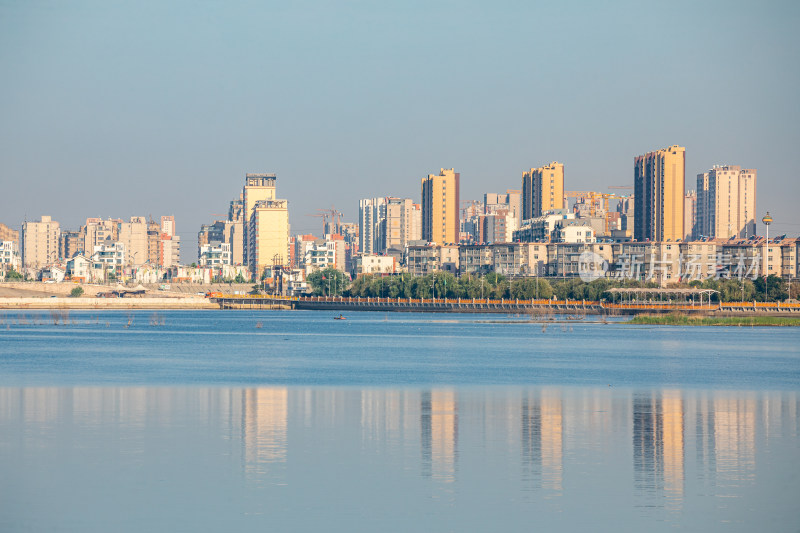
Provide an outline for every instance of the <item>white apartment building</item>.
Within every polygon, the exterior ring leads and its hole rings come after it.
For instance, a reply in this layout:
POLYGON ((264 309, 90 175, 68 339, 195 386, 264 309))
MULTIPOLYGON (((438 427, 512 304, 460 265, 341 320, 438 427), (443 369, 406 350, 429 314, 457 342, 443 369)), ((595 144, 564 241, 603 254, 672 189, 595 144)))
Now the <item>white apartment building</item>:
POLYGON ((19 254, 17 250, 16 243, 13 241, 2 241, 0 244, 0 270, 12 270, 19 271, 21 263, 19 254))
POLYGON ((199 265, 202 267, 218 267, 224 265, 232 265, 232 257, 231 244, 226 243, 213 244, 204 245, 200 247, 199 265))
POLYGON ((754 236, 756 231, 756 191, 757 173, 756 169, 743 169, 737 165, 714 166, 706 173, 697 175, 696 227, 695 238, 748 238, 754 236))
POLYGON ((383 252, 386 248, 385 230, 386 210, 387 198, 368 198, 360 200, 359 205, 359 250, 361 253, 374 254, 383 252))
POLYGON ((390 256, 377 255, 371 254, 361 254, 354 259, 353 275, 357 277, 363 274, 392 274, 396 272, 396 262, 394 258, 390 256))

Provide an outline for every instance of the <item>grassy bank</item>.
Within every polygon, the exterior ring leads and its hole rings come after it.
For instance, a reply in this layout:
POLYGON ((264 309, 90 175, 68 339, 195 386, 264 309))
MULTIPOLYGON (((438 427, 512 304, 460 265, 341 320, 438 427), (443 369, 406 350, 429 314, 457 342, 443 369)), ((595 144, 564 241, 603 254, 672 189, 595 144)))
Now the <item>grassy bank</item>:
POLYGON ((678 325, 701 326, 800 326, 800 318, 775 317, 769 316, 743 317, 710 317, 690 316, 683 314, 672 313, 665 315, 637 315, 626 324, 653 325, 678 325))

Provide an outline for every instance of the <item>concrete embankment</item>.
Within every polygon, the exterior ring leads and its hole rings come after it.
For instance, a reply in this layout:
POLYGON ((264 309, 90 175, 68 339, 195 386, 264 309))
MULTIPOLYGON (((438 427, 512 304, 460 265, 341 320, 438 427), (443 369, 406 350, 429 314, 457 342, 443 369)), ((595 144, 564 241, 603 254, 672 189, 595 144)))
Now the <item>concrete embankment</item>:
POLYGON ((95 310, 110 309, 219 309, 219 305, 212 303, 206 299, 201 297, 169 298, 83 298, 53 297, 47 298, 35 297, 33 298, 0 298, 0 309, 91 309, 95 310))

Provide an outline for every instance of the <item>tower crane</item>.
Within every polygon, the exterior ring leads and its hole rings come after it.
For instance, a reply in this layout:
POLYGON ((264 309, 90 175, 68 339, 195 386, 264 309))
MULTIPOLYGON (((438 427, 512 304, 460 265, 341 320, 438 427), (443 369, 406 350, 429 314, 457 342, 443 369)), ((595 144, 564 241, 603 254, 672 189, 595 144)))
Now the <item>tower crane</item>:
MULTIPOLYGON (((609 193, 604 193, 592 191, 566 191, 564 194, 565 198, 571 198, 582 199, 589 202, 590 217, 595 217, 597 213, 597 208, 599 201, 603 201, 603 208, 605 213, 604 222, 605 233, 608 234, 608 225, 609 199, 618 199, 623 200, 628 198, 628 196, 609 193)), ((615 188, 627 188, 627 186, 619 186, 615 188)))

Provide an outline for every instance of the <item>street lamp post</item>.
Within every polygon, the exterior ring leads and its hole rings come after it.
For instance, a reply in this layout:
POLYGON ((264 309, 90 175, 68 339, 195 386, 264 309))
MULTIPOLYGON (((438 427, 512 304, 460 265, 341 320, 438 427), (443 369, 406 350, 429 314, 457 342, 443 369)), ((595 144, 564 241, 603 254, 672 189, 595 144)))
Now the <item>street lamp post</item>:
POLYGON ((762 223, 766 226, 766 236, 765 259, 764 268, 765 274, 764 278, 765 284, 765 303, 768 298, 768 282, 769 254, 769 227, 773 220, 768 211, 762 219, 762 223))

